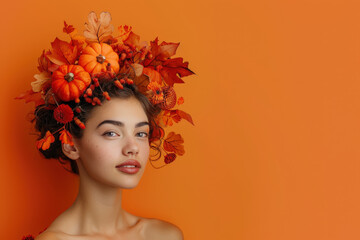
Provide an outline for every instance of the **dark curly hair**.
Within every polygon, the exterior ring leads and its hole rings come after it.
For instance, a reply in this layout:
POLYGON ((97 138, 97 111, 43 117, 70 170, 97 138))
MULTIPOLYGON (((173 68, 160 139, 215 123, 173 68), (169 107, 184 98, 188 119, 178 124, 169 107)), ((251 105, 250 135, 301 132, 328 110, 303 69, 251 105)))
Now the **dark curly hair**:
MULTIPOLYGON (((48 130, 52 132, 56 140, 51 144, 49 149, 45 150, 39 149, 43 156, 48 159, 57 159, 61 164, 65 165, 70 164, 71 170, 64 168, 67 170, 78 175, 79 173, 78 167, 75 161, 68 158, 62 151, 62 144, 59 138, 59 131, 56 131, 62 126, 53 118, 54 107, 50 105, 39 105, 35 110, 35 115, 31 122, 35 122, 35 128, 39 133, 39 139, 43 138, 48 130)), ((151 103, 146 96, 139 92, 135 85, 124 85, 124 89, 120 89, 114 85, 113 81, 108 81, 100 83, 100 87, 95 88, 92 95, 99 98, 101 102, 107 101, 103 95, 103 91, 107 91, 111 98, 116 98, 127 99, 133 97, 137 99, 141 104, 147 116, 150 126, 149 143, 152 149, 156 149, 158 150, 156 145, 151 145, 151 143, 157 140, 153 133, 155 129, 161 131, 161 127, 156 124, 155 119, 160 112, 161 108, 151 103)), ((81 109, 80 113, 74 112, 75 116, 85 124, 92 110, 95 106, 81 98, 80 104, 73 102, 66 103, 73 109, 77 106, 81 109)), ((81 138, 83 134, 83 130, 72 121, 66 125, 67 130, 71 133, 74 138, 81 138)))

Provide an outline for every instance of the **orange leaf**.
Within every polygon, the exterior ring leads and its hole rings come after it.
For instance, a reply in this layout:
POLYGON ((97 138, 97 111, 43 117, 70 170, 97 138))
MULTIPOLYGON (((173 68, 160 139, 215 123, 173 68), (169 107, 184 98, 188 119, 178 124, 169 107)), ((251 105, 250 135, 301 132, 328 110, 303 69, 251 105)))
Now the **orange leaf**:
POLYGON ((45 56, 51 54, 51 52, 49 51, 46 52, 46 54, 44 49, 42 54, 38 59, 38 69, 40 72, 47 71, 48 71, 48 69, 51 65, 51 63, 47 57, 45 56))
POLYGON ((174 132, 170 132, 165 140, 164 139, 163 145, 164 149, 169 152, 173 152, 179 155, 183 155, 185 153, 183 144, 184 142, 184 141, 180 134, 175 134, 174 132))
POLYGON ((185 98, 181 97, 179 98, 178 99, 177 104, 180 105, 184 103, 184 99, 185 98))
POLYGON ((136 33, 130 32, 127 38, 124 42, 124 43, 129 44, 130 44, 136 47, 139 46, 140 46, 140 36, 135 34, 136 33))
POLYGON ((171 115, 164 114, 162 117, 162 119, 165 125, 168 126, 172 126, 173 124, 171 115))
POLYGON ((60 133, 60 138, 59 136, 60 141, 64 144, 68 144, 72 146, 74 145, 73 141, 72 140, 72 135, 64 128, 60 133))
POLYGON ((149 77, 151 82, 156 82, 162 86, 163 84, 163 82, 161 76, 159 72, 151 68, 148 67, 143 69, 143 73, 149 77))
POLYGON ((25 101, 25 103, 32 102, 36 103, 35 104, 35 106, 37 106, 45 103, 44 98, 43 100, 41 92, 34 92, 33 90, 29 90, 25 92, 16 97, 15 99, 24 99, 25 101))
POLYGON ((40 149, 45 150, 49 149, 50 145, 55 141, 55 137, 52 135, 50 131, 47 131, 45 136, 43 137, 45 138, 43 138, 38 141, 37 142, 37 148, 40 149))
POLYGON ((124 25, 122 25, 118 27, 119 33, 120 31, 120 36, 119 36, 121 39, 123 41, 128 38, 129 34, 131 33, 132 27, 130 26, 124 25))
POLYGON ((77 57, 77 46, 73 46, 70 44, 57 38, 50 44, 52 45, 52 49, 51 54, 47 55, 47 58, 52 62, 58 65, 62 65, 67 64, 69 65, 74 64, 77 57))

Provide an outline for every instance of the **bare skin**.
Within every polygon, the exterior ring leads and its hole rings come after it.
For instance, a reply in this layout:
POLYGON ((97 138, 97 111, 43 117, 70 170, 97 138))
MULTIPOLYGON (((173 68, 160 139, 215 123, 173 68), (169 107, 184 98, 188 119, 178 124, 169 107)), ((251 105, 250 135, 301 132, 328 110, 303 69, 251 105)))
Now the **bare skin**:
POLYGON ((122 189, 130 189, 136 187, 142 177, 149 154, 149 148, 148 139, 149 127, 146 123, 148 119, 140 103, 135 98, 125 99, 115 98, 94 109, 86 124, 82 139, 74 139, 74 146, 63 145, 63 153, 76 162, 79 168, 79 191, 77 197, 72 206, 57 217, 54 221, 36 240, 150 240, 179 240, 184 239, 181 230, 173 224, 161 220, 144 218, 133 215, 122 209, 122 189), (141 165, 140 171, 135 174, 129 174, 119 171, 116 166, 130 159, 136 159, 141 165))

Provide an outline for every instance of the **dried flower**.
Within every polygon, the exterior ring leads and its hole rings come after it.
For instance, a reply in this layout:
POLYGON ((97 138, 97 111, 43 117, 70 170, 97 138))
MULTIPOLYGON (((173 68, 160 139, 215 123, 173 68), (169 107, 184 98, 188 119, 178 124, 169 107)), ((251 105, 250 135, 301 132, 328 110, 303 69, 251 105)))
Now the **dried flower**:
POLYGON ((54 116, 55 120, 61 123, 65 124, 72 121, 74 115, 72 110, 69 105, 63 104, 62 104, 55 108, 54 112, 54 116))

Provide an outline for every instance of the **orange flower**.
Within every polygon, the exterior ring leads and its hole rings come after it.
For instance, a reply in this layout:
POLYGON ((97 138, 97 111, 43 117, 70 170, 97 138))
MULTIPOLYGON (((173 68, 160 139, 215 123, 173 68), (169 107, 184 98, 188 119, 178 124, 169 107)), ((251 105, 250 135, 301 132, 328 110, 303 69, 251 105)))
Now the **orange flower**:
POLYGON ((37 141, 37 148, 40 149, 45 150, 49 149, 50 145, 55 141, 55 137, 52 135, 50 131, 47 131, 44 137, 44 138, 41 139, 37 141))
POLYGON ((164 100, 164 94, 159 83, 153 81, 148 84, 147 88, 152 91, 153 95, 151 98, 151 101, 154 103, 152 104, 157 104, 163 102, 164 100))

